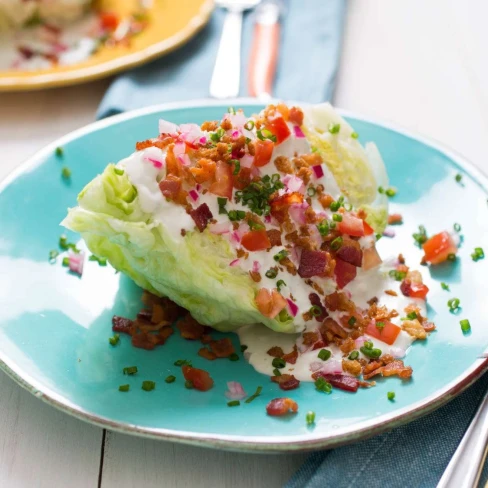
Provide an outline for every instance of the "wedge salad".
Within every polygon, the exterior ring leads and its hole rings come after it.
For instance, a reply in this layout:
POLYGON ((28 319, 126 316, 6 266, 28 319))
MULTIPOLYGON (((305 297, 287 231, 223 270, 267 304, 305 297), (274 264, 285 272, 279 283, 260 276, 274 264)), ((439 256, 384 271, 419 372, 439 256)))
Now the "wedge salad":
MULTIPOLYGON (((187 315, 176 324, 185 339, 200 339, 204 344, 198 355, 209 360, 236 354, 229 340, 213 341, 209 335, 210 328, 238 333, 245 356, 255 369, 270 376, 284 391, 299 387, 300 381, 315 381, 317 389, 328 392, 334 387, 351 391, 375 385, 370 379, 377 376, 410 378, 413 370, 401 360, 414 340, 424 340, 436 327, 427 318, 425 302, 428 291, 420 272, 409 268, 401 254, 383 263, 375 247, 388 223, 388 195, 393 194, 380 153, 372 142, 362 146, 354 130, 328 103, 300 108, 281 104, 267 106, 261 113, 248 116, 232 107, 220 120, 178 125, 160 119, 158 136, 136 143, 136 152, 115 164, 111 164, 79 193, 78 206, 70 210, 62 225, 81 234, 91 252, 131 278, 146 291, 145 302, 150 308, 133 320, 114 316, 114 331, 130 333, 134 346, 150 349, 164 343, 173 332, 171 323, 186 309, 187 315)), ((456 253, 455 237, 447 233, 431 243, 426 261, 439 262, 456 253)), ((282 399, 268 413, 278 415, 295 407, 282 399)), ((197 369, 183 363, 185 378, 198 384, 197 369)), ((390 222, 401 220, 401 216, 390 216, 390 222)))

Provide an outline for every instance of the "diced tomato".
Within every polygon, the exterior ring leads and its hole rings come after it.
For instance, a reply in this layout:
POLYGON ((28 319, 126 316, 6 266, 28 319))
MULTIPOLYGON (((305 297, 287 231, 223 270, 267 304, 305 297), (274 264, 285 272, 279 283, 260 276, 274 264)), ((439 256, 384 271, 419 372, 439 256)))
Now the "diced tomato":
POLYGON ((260 141, 262 140, 256 140, 254 143, 255 152, 254 159, 254 166, 259 167, 264 166, 270 162, 272 154, 274 147, 274 143, 269 140, 260 141))
POLYGON ((265 288, 261 288, 258 292, 256 296, 255 301, 259 311, 266 317, 273 318, 277 316, 281 310, 282 310, 287 306, 287 302, 277 290, 269 290, 265 288))
POLYGON ((243 247, 250 251, 257 251, 269 249, 271 246, 267 233, 265 229, 261 230, 249 231, 242 236, 241 243, 243 247))
POLYGON ((237 175, 233 175, 233 187, 239 190, 242 190, 247 187, 250 183, 252 178, 251 177, 251 169, 249 168, 241 168, 237 175))
POLYGON ((385 320, 386 321, 380 321, 385 325, 382 327, 377 327, 374 321, 370 322, 365 330, 365 333, 390 345, 394 343, 400 332, 401 328, 390 322, 385 320))
POLYGON ((232 189, 233 185, 232 172, 232 166, 223 161, 218 161, 215 176, 215 181, 210 186, 209 191, 214 194, 220 196, 228 198, 230 201, 232 198, 232 189))
POLYGON ((299 126, 301 126, 303 123, 304 116, 303 111, 299 108, 295 107, 291 107, 289 111, 289 121, 299 126))
POLYGON ((286 140, 290 135, 291 133, 289 128, 283 117, 277 117, 271 120, 267 120, 265 124, 265 128, 275 135, 277 140, 276 143, 279 144, 286 140))
POLYGON ((336 258, 336 264, 334 270, 335 275, 337 284, 339 288, 343 288, 356 277, 357 272, 357 268, 353 265, 342 260, 343 259, 336 258))
POLYGON ((457 253, 457 247, 451 235, 446 230, 440 233, 435 235, 429 239, 423 244, 424 256, 425 261, 435 265, 447 260, 449 255, 457 253))
POLYGON ((342 221, 337 225, 338 229, 341 233, 346 234, 350 236, 361 237, 365 235, 365 223, 361 218, 356 217, 349 213, 343 213, 342 216, 342 221))
POLYGON ((206 391, 212 388, 214 382, 207 371, 199 369, 186 365, 182 366, 182 370, 185 380, 190 381, 193 385, 195 389, 202 391, 206 391))
POLYGON ((366 235, 372 235, 374 233, 374 229, 365 221, 363 221, 364 233, 366 235))
POLYGON ((102 12, 100 15, 100 21, 103 29, 111 31, 114 31, 117 27, 119 23, 119 18, 117 14, 109 12, 102 12))
POLYGON ((298 410, 298 404, 290 398, 277 398, 270 401, 266 407, 267 414, 271 416, 282 416, 288 414, 290 411, 295 414, 298 410))
POLYGON ((405 280, 400 284, 400 289, 404 296, 415 298, 426 299, 427 293, 429 292, 429 288, 424 284, 419 283, 415 283, 405 280))

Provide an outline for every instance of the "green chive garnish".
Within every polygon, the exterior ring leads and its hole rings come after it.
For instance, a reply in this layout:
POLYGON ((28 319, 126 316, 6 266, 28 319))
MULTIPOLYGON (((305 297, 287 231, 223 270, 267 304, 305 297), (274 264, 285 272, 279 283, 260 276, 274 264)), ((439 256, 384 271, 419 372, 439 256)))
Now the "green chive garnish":
POLYGON ((184 387, 188 389, 192 389, 194 388, 193 384, 190 380, 186 380, 184 386, 186 386, 184 387))
POLYGON ((361 348, 360 346, 360 351, 367 357, 372 359, 376 359, 380 357, 382 353, 382 351, 381 350, 377 348, 373 348, 373 346, 372 342, 368 341, 367 340, 361 348))
POLYGON ((109 343, 113 346, 117 345, 119 343, 120 339, 120 335, 117 333, 116 333, 111 337, 109 339, 109 343))
POLYGON ((425 227, 421 225, 419 225, 419 229, 418 233, 413 233, 413 237, 415 241, 419 247, 427 241, 427 235, 425 227))
POLYGON ((286 362, 284 359, 280 358, 273 358, 272 362, 272 366, 275 368, 283 368, 286 366, 286 362))
POLYGON ((453 226, 453 227, 456 232, 460 232, 461 231, 461 227, 460 224, 456 223, 453 226))
POLYGON ((342 245, 343 241, 342 237, 338 236, 340 237, 335 238, 331 243, 331 248, 335 251, 339 250, 342 245))
POLYGON ((166 383, 173 383, 176 379, 177 378, 173 375, 170 375, 166 377, 165 380, 166 383))
POLYGON ((284 250, 282 250, 277 253, 277 254, 273 256, 273 259, 278 262, 282 260, 283 259, 288 256, 288 251, 284 250))
POLYGON ((120 385, 118 389, 120 390, 118 391, 124 392, 128 392, 130 388, 130 385, 128 384, 123 384, 125 385, 120 385))
POLYGON ((192 366, 192 362, 184 359, 180 359, 174 362, 175 367, 176 366, 184 366, 182 365, 192 366))
POLYGON ((315 196, 316 192, 315 188, 311 187, 310 186, 307 190, 307 194, 310 198, 311 197, 315 196))
POLYGON ((442 282, 441 283, 441 287, 443 290, 450 291, 450 290, 449 286, 446 283, 442 282))
POLYGON ((56 147, 55 151, 55 155, 60 158, 63 157, 64 153, 64 151, 62 147, 56 147))
POLYGON ((358 139, 359 135, 357 132, 352 132, 351 134, 351 138, 356 139, 358 139))
POLYGON ((337 201, 335 201, 330 204, 330 210, 334 212, 338 211, 341 206, 341 203, 337 201))
POLYGON ((390 392, 387 393, 387 396, 388 400, 393 401, 394 401, 395 397, 395 392, 390 391, 390 392))
POLYGON ((378 193, 383 194, 385 191, 383 187, 381 186, 379 186, 378 189, 378 193))
POLYGON ((314 305, 310 308, 309 312, 310 312, 312 316, 317 317, 321 315, 322 315, 323 312, 322 312, 321 308, 316 305, 314 305))
POLYGON ((465 333, 469 332, 471 328, 470 323, 468 319, 462 319, 460 322, 461 330, 462 328, 463 333, 465 333))
POLYGON ((240 406, 240 401, 238 400, 232 400, 234 401, 229 401, 227 404, 229 407, 240 406))
POLYGON ((483 249, 480 247, 476 247, 471 255, 473 261, 477 261, 484 258, 485 257, 483 249))
POLYGON ((459 173, 457 173, 455 177, 455 181, 459 183, 462 181, 462 175, 459 173))
POLYGON ((64 257, 62 261, 62 266, 67 267, 69 267, 69 259, 68 257, 64 257))
POLYGON ((329 224, 327 220, 324 220, 318 224, 316 226, 319 232, 322 236, 326 236, 329 232, 329 224))
POLYGON ((239 356, 235 353, 233 353, 229 356, 229 360, 232 361, 237 361, 239 360, 239 356))
POLYGON ((240 346, 241 352, 242 352, 246 351, 248 348, 248 346, 246 345, 242 345, 240 346))
POLYGON ((275 268, 270 268, 267 272, 266 270, 265 276, 271 279, 277 278, 276 277, 278 273, 278 270, 275 268))
POLYGON ((408 314, 406 315, 408 316, 406 316, 408 320, 414 320, 418 318, 417 314, 416 312, 412 312, 408 314))
POLYGON ((397 193, 395 189, 390 187, 391 188, 389 188, 385 190, 385 194, 389 197, 394 197, 396 194, 397 193))
POLYGON ((59 254, 60 253, 56 250, 51 250, 49 253, 49 260, 51 263, 52 264, 54 263, 59 254))
POLYGON ((61 171, 62 176, 64 179, 68 179, 70 178, 72 173, 70 169, 68 167, 64 166, 61 171))
POLYGON ((389 276, 393 278, 397 281, 402 281, 406 276, 406 272, 394 270, 390 270, 389 272, 389 276))
POLYGON ((238 174, 240 170, 240 161, 236 159, 232 159, 233 160, 230 160, 231 165, 233 162, 235 166, 234 168, 233 175, 238 175, 238 174))
POLYGON ((332 390, 332 385, 326 381, 323 377, 319 377, 314 383, 317 390, 325 393, 330 393, 332 390))
POLYGON ((385 327, 385 323, 381 321, 379 321, 375 323, 376 327, 381 330, 382 329, 385 327))
POLYGON ((138 370, 137 366, 133 366, 129 367, 124 367, 123 370, 123 374, 126 375, 133 375, 137 373, 138 371, 138 370))
POLYGON ((352 351, 348 357, 348 359, 353 360, 359 359, 358 358, 359 356, 359 352, 355 350, 356 351, 352 351))
POLYGON ((331 351, 326 349, 321 349, 318 354, 318 358, 319 358, 324 361, 328 360, 331 356, 331 351))
POLYGON ((115 168, 114 169, 115 174, 118 174, 116 175, 122 176, 124 174, 124 170, 123 169, 115 168))
POLYGON ((328 127, 328 131, 332 134, 336 134, 339 133, 340 129, 340 124, 336 124, 330 123, 328 127))
POLYGON ((353 316, 351 316, 348 321, 348 325, 352 327, 354 326, 357 321, 357 319, 353 316))
POLYGON ((146 380, 142 382, 142 389, 146 391, 151 391, 155 389, 156 384, 154 381, 146 380))
POLYGON ((336 222, 341 222, 343 220, 342 215, 338 214, 333 214, 333 220, 336 222))
POLYGON ((306 421, 307 425, 313 425, 315 422, 316 413, 312 411, 308 411, 306 415, 306 421))
POLYGON ((283 281, 285 280, 280 279, 279 281, 278 279, 276 286, 277 284, 277 288, 279 292, 281 291, 281 287, 287 286, 285 282, 283 281))
POLYGON ((450 310, 452 312, 459 308, 460 302, 461 301, 457 298, 450 298, 447 303, 450 310))
POLYGON ((449 255, 448 253, 447 259, 450 261, 455 261, 456 259, 456 255, 454 253, 450 253, 449 255))
POLYGON ((280 373, 279 369, 275 368, 273 371, 273 375, 276 376, 281 376, 281 371, 280 373))
POLYGON ((262 386, 258 386, 255 393, 245 400, 245 403, 250 403, 261 394, 262 390, 262 386))
POLYGON ((250 131, 254 128, 255 124, 253 120, 249 120, 244 124, 244 128, 249 131, 250 131))

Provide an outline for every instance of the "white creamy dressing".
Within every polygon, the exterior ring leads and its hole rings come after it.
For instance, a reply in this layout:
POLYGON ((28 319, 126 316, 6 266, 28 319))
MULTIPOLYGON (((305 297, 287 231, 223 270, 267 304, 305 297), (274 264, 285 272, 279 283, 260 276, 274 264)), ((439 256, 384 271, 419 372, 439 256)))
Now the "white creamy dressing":
MULTIPOLYGON (((149 147, 120 161, 117 166, 124 169, 138 192, 142 210, 153 215, 153 219, 158 225, 162 225, 176 243, 183 243, 182 229, 190 232, 195 230, 195 223, 183 206, 169 201, 162 196, 158 184, 165 176, 165 162, 166 152, 156 147, 149 147), (155 166, 151 159, 162 164, 161 169, 155 166)), ((401 327, 401 317, 405 317, 404 308, 413 303, 426 315, 425 301, 402 296, 398 283, 388 276, 388 270, 381 266, 368 271, 358 270, 356 278, 345 287, 345 291, 350 294, 351 299, 359 308, 368 309, 368 300, 374 297, 379 298, 379 305, 386 305, 389 310, 396 309, 400 315, 390 321, 401 327), (386 295, 385 290, 395 290, 398 296, 386 295)), ((272 257, 285 246, 274 247, 269 251, 250 252, 248 259, 239 259, 237 265, 246 272, 251 271, 257 261, 262 279, 258 287, 275 288, 277 280, 282 279, 287 284, 280 289, 285 298, 292 298, 299 310, 294 320, 297 332, 316 330, 320 324, 314 319, 305 323, 302 314, 310 309, 309 295, 315 291, 305 284, 298 274, 294 276, 286 271, 280 272, 275 279, 266 278, 265 271, 279 264, 272 257)), ((245 356, 255 369, 264 374, 273 375, 272 357, 266 353, 273 346, 280 346, 286 354, 292 351, 295 344, 301 345, 301 334, 284 334, 276 332, 260 324, 244 326, 237 331, 241 342, 247 346, 245 356)), ((312 381, 310 364, 321 360, 317 356, 318 350, 299 353, 296 365, 288 364, 280 371, 293 374, 300 381, 312 381)), ((206 202, 217 224, 228 223, 229 232, 221 235, 228 240, 233 228, 226 214, 220 214, 216 195, 199 191, 197 201, 188 200, 194 208, 206 202)), ((275 148, 272 161, 279 155, 291 156, 311 152, 307 139, 298 139, 292 134, 289 139, 275 148)), ((392 346, 376 339, 371 339, 375 347, 396 357, 404 356, 397 351, 406 351, 412 343, 412 338, 402 330, 392 346)), ((324 176, 318 179, 312 175, 313 184, 323 184, 326 192, 337 198, 341 193, 328 167, 323 163, 324 176)), ((330 344, 331 357, 327 362, 328 368, 341 370, 343 354, 337 346, 330 344)), ((313 278, 324 289, 325 295, 335 291, 335 282, 329 278, 313 278)), ((372 246, 375 241, 374 236, 365 236, 358 241, 363 249, 372 246)), ((249 211, 248 207, 228 201, 225 209, 249 211)), ((326 214, 330 220, 331 212, 323 209, 315 197, 312 201, 314 210, 326 214)), ((272 162, 261 169, 261 175, 278 173, 272 162)), ((338 321, 342 312, 329 312, 329 316, 338 321)), ((280 228, 267 223, 266 229, 280 228)))

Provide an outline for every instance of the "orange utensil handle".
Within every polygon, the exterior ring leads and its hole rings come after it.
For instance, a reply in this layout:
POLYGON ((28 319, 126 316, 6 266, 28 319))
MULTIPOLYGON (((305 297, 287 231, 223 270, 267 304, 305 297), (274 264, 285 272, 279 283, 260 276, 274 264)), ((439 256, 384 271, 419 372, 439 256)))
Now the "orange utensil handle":
POLYGON ((256 23, 254 30, 253 42, 249 67, 248 89, 251 96, 255 97, 270 96, 272 92, 272 88, 277 61, 280 30, 280 25, 278 21, 270 24, 256 23))

